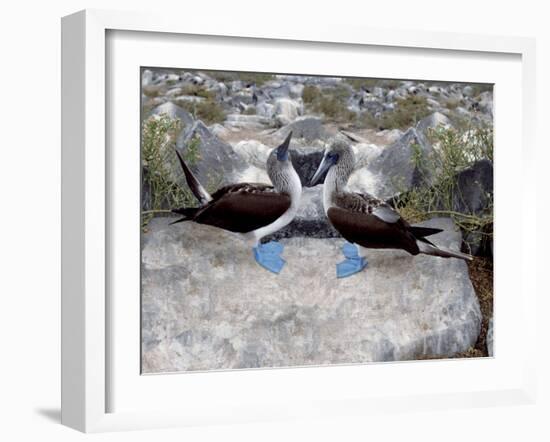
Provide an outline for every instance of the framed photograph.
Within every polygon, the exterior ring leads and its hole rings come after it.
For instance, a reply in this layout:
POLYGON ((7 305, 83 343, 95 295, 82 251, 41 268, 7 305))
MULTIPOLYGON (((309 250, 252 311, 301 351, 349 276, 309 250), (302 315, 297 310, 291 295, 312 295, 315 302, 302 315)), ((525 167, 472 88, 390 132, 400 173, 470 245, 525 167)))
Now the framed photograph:
POLYGON ((445 407, 450 408, 532 402, 535 379, 530 361, 535 299, 533 270, 526 263, 533 234, 521 220, 535 216, 529 167, 533 160, 534 42, 528 39, 345 27, 289 29, 221 24, 199 19, 183 26, 170 17, 102 11, 85 11, 63 18, 62 303, 62 423, 85 432, 211 424, 445 407), (523 174, 520 185, 511 175, 523 174))

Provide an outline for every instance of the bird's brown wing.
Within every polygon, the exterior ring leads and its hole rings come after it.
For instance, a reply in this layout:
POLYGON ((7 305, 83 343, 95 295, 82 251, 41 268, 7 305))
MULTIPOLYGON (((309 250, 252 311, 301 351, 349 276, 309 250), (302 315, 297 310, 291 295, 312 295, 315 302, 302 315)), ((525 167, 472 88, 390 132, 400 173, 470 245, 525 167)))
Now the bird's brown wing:
POLYGON ((212 201, 197 210, 189 220, 213 226, 234 232, 245 233, 255 230, 271 223, 281 216, 291 206, 290 195, 277 193, 272 186, 262 184, 242 183, 221 188, 212 195, 212 201))
POLYGON ((364 212, 336 206, 329 209, 327 213, 329 219, 332 224, 347 241, 369 248, 379 248, 402 249, 414 255, 419 254, 419 249, 416 243, 416 239, 413 234, 409 231, 409 226, 401 217, 394 222, 387 222, 372 213, 364 212))

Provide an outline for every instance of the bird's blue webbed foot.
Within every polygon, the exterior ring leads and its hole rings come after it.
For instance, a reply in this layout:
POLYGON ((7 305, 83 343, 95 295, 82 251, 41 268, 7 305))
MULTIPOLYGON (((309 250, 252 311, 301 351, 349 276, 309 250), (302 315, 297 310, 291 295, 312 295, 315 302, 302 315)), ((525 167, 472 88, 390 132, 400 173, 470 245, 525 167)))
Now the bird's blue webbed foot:
POLYGON ((282 269, 285 264, 285 262, 280 256, 283 250, 283 245, 275 241, 271 241, 264 244, 259 244, 253 248, 254 256, 256 261, 259 265, 272 272, 278 274, 282 269))
POLYGON ((337 264, 337 277, 342 278, 347 277, 359 272, 364 269, 367 265, 367 260, 363 257, 359 256, 359 252, 358 247, 354 244, 346 242, 342 248, 343 253, 346 258, 343 262, 337 264))

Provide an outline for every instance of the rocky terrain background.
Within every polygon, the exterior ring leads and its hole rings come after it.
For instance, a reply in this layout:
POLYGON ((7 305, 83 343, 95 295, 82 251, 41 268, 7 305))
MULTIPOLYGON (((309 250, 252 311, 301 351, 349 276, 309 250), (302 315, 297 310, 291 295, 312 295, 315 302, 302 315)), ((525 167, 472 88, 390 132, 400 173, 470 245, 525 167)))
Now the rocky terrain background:
MULTIPOLYGON (((493 199, 492 92, 491 85, 217 72, 146 69, 142 70, 142 223, 144 231, 142 252, 143 366, 147 372, 321 364, 489 355, 485 340, 492 314, 492 203, 493 199), (469 267, 461 261, 428 257, 404 257, 401 252, 372 251, 369 270, 342 283, 332 275, 342 241, 326 220, 322 207, 322 185, 309 188, 309 182, 320 161, 325 147, 334 135, 348 138, 359 162, 349 184, 351 189, 371 193, 392 203, 408 221, 443 225, 447 232, 433 237, 477 256, 469 267), (292 131, 291 158, 304 187, 300 211, 294 222, 273 236, 283 241, 289 265, 276 278, 253 266, 251 254, 233 235, 189 222, 170 227, 164 218, 172 207, 196 204, 175 161, 174 148, 178 149, 209 191, 231 182, 270 182, 265 169, 266 155, 292 131), (247 274, 246 289, 231 288, 232 275, 247 274), (301 266, 299 257, 316 264, 315 275, 301 266), (307 287, 312 280, 324 282, 310 294, 307 287), (300 274, 311 276, 298 282, 300 274)), ((241 275, 234 283, 243 285, 241 275)))

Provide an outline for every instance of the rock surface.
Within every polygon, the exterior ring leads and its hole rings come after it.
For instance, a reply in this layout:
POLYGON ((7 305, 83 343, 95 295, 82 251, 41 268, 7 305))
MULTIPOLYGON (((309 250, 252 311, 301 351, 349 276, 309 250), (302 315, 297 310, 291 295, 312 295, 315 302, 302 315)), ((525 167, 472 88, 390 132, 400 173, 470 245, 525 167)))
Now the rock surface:
MULTIPOLYGON (((210 131, 201 120, 196 120, 192 126, 186 131, 182 131, 176 142, 176 146, 184 155, 190 144, 195 139, 199 141, 198 148, 199 160, 190 166, 200 182, 207 186, 212 183, 224 184, 228 184, 236 182, 237 178, 246 168, 241 159, 234 151, 230 145, 224 142, 210 131)), ((177 178, 181 173, 179 164, 176 164, 174 174, 177 178)))
POLYGON ((489 322, 488 330, 487 331, 486 342, 488 354, 490 357, 494 357, 493 342, 493 327, 494 329, 493 322, 493 318, 491 318, 489 322))
POLYGON ((323 125, 321 118, 308 116, 306 117, 299 117, 291 123, 280 129, 274 134, 282 140, 286 138, 290 132, 292 132, 294 140, 302 138, 308 142, 319 140, 325 140, 328 135, 323 125))
MULTIPOLYGON (((152 220, 142 242, 142 368, 145 373, 180 371, 337 364, 416 359, 425 355, 445 357, 467 349, 475 343, 480 330, 481 314, 465 263, 461 260, 422 256, 412 257, 404 252, 373 250, 368 253, 369 266, 365 272, 340 280, 335 278, 335 264, 343 258, 340 251, 343 241, 339 239, 294 238, 282 240, 287 265, 278 276, 265 271, 254 262, 250 248, 235 235, 209 227, 186 222, 169 227, 170 218, 152 220)), ((424 223, 444 228, 445 232, 432 236, 434 243, 457 249, 460 245, 460 236, 449 219, 437 219, 424 223)))
POLYGON ((276 232, 268 237, 264 238, 263 243, 272 240, 278 240, 282 238, 303 237, 318 238, 338 238, 342 235, 330 224, 324 212, 323 203, 323 188, 321 184, 314 187, 303 187, 301 197, 300 206, 296 215, 292 222, 282 229, 276 232))

